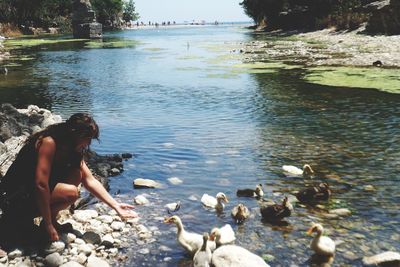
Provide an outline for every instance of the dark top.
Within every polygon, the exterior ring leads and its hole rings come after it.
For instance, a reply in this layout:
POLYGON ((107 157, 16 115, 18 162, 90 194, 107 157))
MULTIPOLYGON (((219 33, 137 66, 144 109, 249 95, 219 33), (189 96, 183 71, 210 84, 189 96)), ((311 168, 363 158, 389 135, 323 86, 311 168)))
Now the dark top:
MULTIPOLYGON (((15 160, 9 168, 6 174, 1 181, 1 190, 6 192, 9 203, 7 209, 12 210, 18 210, 20 214, 22 209, 28 213, 37 213, 37 206, 35 196, 35 175, 38 159, 38 152, 35 146, 36 140, 32 139, 25 144, 18 154, 15 160)), ((68 153, 62 160, 53 160, 49 182, 50 191, 53 191, 57 183, 62 182, 68 177, 73 168, 72 160, 73 156, 72 153, 68 153)))

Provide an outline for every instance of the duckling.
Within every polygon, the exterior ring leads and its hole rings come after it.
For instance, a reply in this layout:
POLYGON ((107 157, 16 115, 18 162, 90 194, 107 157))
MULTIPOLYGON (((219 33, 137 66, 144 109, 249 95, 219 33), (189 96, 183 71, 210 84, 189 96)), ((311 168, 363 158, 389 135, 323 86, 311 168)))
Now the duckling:
POLYGON ((307 234, 310 235, 315 232, 317 233, 315 237, 313 239, 310 245, 310 247, 317 255, 324 256, 333 256, 335 253, 335 242, 330 238, 326 236, 322 236, 322 234, 324 230, 321 224, 317 224, 313 223, 311 227, 308 229, 307 234))
POLYGON ((260 209, 263 219, 274 222, 279 221, 280 221, 284 218, 290 216, 293 209, 293 207, 290 203, 288 199, 288 197, 285 197, 282 203, 283 204, 275 204, 267 206, 264 206, 260 207, 260 209))
MULTIPOLYGON (((187 251, 192 255, 198 250, 202 247, 203 241, 203 237, 199 234, 185 231, 184 227, 181 220, 178 216, 174 215, 175 216, 168 217, 164 219, 164 223, 168 223, 169 224, 174 223, 177 227, 177 239, 179 244, 187 251)), ((208 247, 212 250, 214 250, 216 246, 215 242, 210 242, 209 240, 208 247)))
POLYGON ((297 167, 289 165, 283 165, 282 167, 283 171, 286 176, 310 176, 314 174, 314 172, 310 165, 306 164, 303 167, 303 169, 301 169, 297 167))
POLYGON ((212 265, 216 267, 225 267, 229 266, 234 267, 240 266, 241 267, 270 267, 262 258, 255 254, 242 247, 235 245, 224 245, 215 250, 212 256, 212 265))
POLYGON ((264 194, 262 188, 262 184, 258 184, 255 189, 238 189, 236 194, 237 194, 238 197, 254 197, 259 198, 263 196, 264 194))
POLYGON ((331 190, 329 189, 329 185, 326 183, 320 183, 319 185, 307 188, 302 190, 295 194, 296 198, 301 202, 307 202, 324 201, 329 199, 331 195, 331 190))
POLYGON ((236 239, 235 234, 231 226, 232 225, 227 224, 220 228, 214 228, 211 230, 210 239, 210 240, 214 241, 215 239, 216 247, 234 242, 236 239))
POLYGON ((204 206, 214 208, 218 211, 223 211, 223 210, 225 206, 222 202, 228 203, 229 202, 228 199, 224 193, 220 192, 216 195, 216 198, 211 196, 207 194, 203 194, 201 201, 202 202, 204 206))
POLYGON ((204 233, 203 236, 203 242, 202 246, 195 254, 193 260, 194 267, 209 267, 211 262, 212 257, 212 253, 210 249, 207 245, 209 237, 208 233, 204 233))
POLYGON ((179 201, 173 203, 169 203, 164 206, 167 210, 168 214, 173 214, 171 213, 175 212, 179 210, 181 206, 181 202, 179 201))
POLYGON ((239 224, 243 223, 245 219, 247 219, 250 215, 250 213, 248 209, 244 204, 240 203, 232 209, 231 214, 237 224, 239 224))

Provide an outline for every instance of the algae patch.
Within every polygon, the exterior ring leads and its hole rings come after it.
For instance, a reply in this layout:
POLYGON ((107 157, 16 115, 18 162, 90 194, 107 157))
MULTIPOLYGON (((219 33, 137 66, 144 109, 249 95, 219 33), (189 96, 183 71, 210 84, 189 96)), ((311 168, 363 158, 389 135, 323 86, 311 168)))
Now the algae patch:
POLYGON ((29 47, 33 47, 43 45, 47 45, 63 43, 75 42, 82 41, 82 39, 35 39, 30 38, 26 39, 14 39, 6 40, 4 43, 7 48, 15 49, 16 48, 29 47))
POLYGON ((400 93, 400 69, 369 68, 353 67, 317 67, 308 69, 309 73, 305 75, 304 79, 308 82, 323 85, 339 87, 362 88, 369 88, 391 93, 400 93))
POLYGON ((108 41, 102 40, 97 40, 95 41, 90 41, 85 43, 85 48, 92 49, 111 48, 129 48, 137 46, 140 42, 135 40, 112 40, 108 41))

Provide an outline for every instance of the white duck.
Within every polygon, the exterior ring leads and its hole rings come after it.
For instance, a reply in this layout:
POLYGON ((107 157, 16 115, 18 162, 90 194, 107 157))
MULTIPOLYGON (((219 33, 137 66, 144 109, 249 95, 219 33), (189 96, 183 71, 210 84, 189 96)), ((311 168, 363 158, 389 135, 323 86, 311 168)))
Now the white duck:
MULTIPOLYGON (((177 227, 177 239, 179 244, 192 255, 198 250, 202 247, 203 241, 203 237, 199 234, 185 231, 184 227, 181 220, 178 216, 174 215, 175 216, 168 217, 164 219, 164 223, 168 223, 169 224, 174 223, 177 227)), ((208 247, 212 250, 216 249, 216 244, 212 241, 208 241, 208 247)))
POLYGON ((217 197, 213 197, 207 194, 203 194, 201 201, 202 202, 204 206, 214 208, 218 211, 222 211, 223 210, 225 205, 221 202, 229 203, 228 199, 224 193, 220 192, 215 196, 217 197))
POLYGON ((203 242, 202 246, 195 254, 193 260, 194 267, 209 267, 211 262, 212 257, 212 253, 210 249, 207 245, 209 237, 208 233, 204 233, 203 236, 203 242))
POLYGON ((215 250, 212 256, 212 262, 213 266, 218 267, 269 267, 269 265, 260 257, 254 254, 242 247, 234 245, 226 245, 222 246, 215 250))
POLYGON ((311 227, 308 229, 307 234, 310 235, 315 232, 317 233, 315 237, 313 239, 310 245, 310 247, 317 255, 324 256, 333 256, 335 253, 335 242, 330 238, 326 236, 322 236, 323 230, 324 230, 321 224, 317 224, 313 223, 311 227))
POLYGON ((220 228, 214 228, 211 230, 210 239, 210 240, 214 241, 215 239, 216 247, 227 244, 232 243, 236 240, 235 233, 232 228, 231 225, 227 224, 220 228))
POLYGON ((301 169, 295 166, 287 165, 283 165, 282 167, 283 171, 286 176, 300 176, 304 175, 309 176, 313 174, 314 174, 314 172, 310 165, 306 164, 303 167, 303 169, 301 169))

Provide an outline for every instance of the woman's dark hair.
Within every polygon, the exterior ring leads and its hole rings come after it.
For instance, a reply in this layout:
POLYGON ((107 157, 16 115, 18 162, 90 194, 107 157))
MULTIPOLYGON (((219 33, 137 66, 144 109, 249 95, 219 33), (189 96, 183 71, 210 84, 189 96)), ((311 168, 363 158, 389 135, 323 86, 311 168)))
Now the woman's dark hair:
POLYGON ((89 114, 85 113, 75 113, 68 119, 64 122, 55 124, 49 126, 43 130, 36 133, 29 138, 27 142, 35 144, 39 140, 46 137, 51 136, 55 141, 57 146, 60 145, 66 147, 70 156, 70 163, 74 166, 78 166, 83 158, 85 151, 79 152, 75 151, 75 147, 79 144, 79 142, 85 139, 94 139, 99 140, 99 128, 97 124, 94 120, 89 114))

